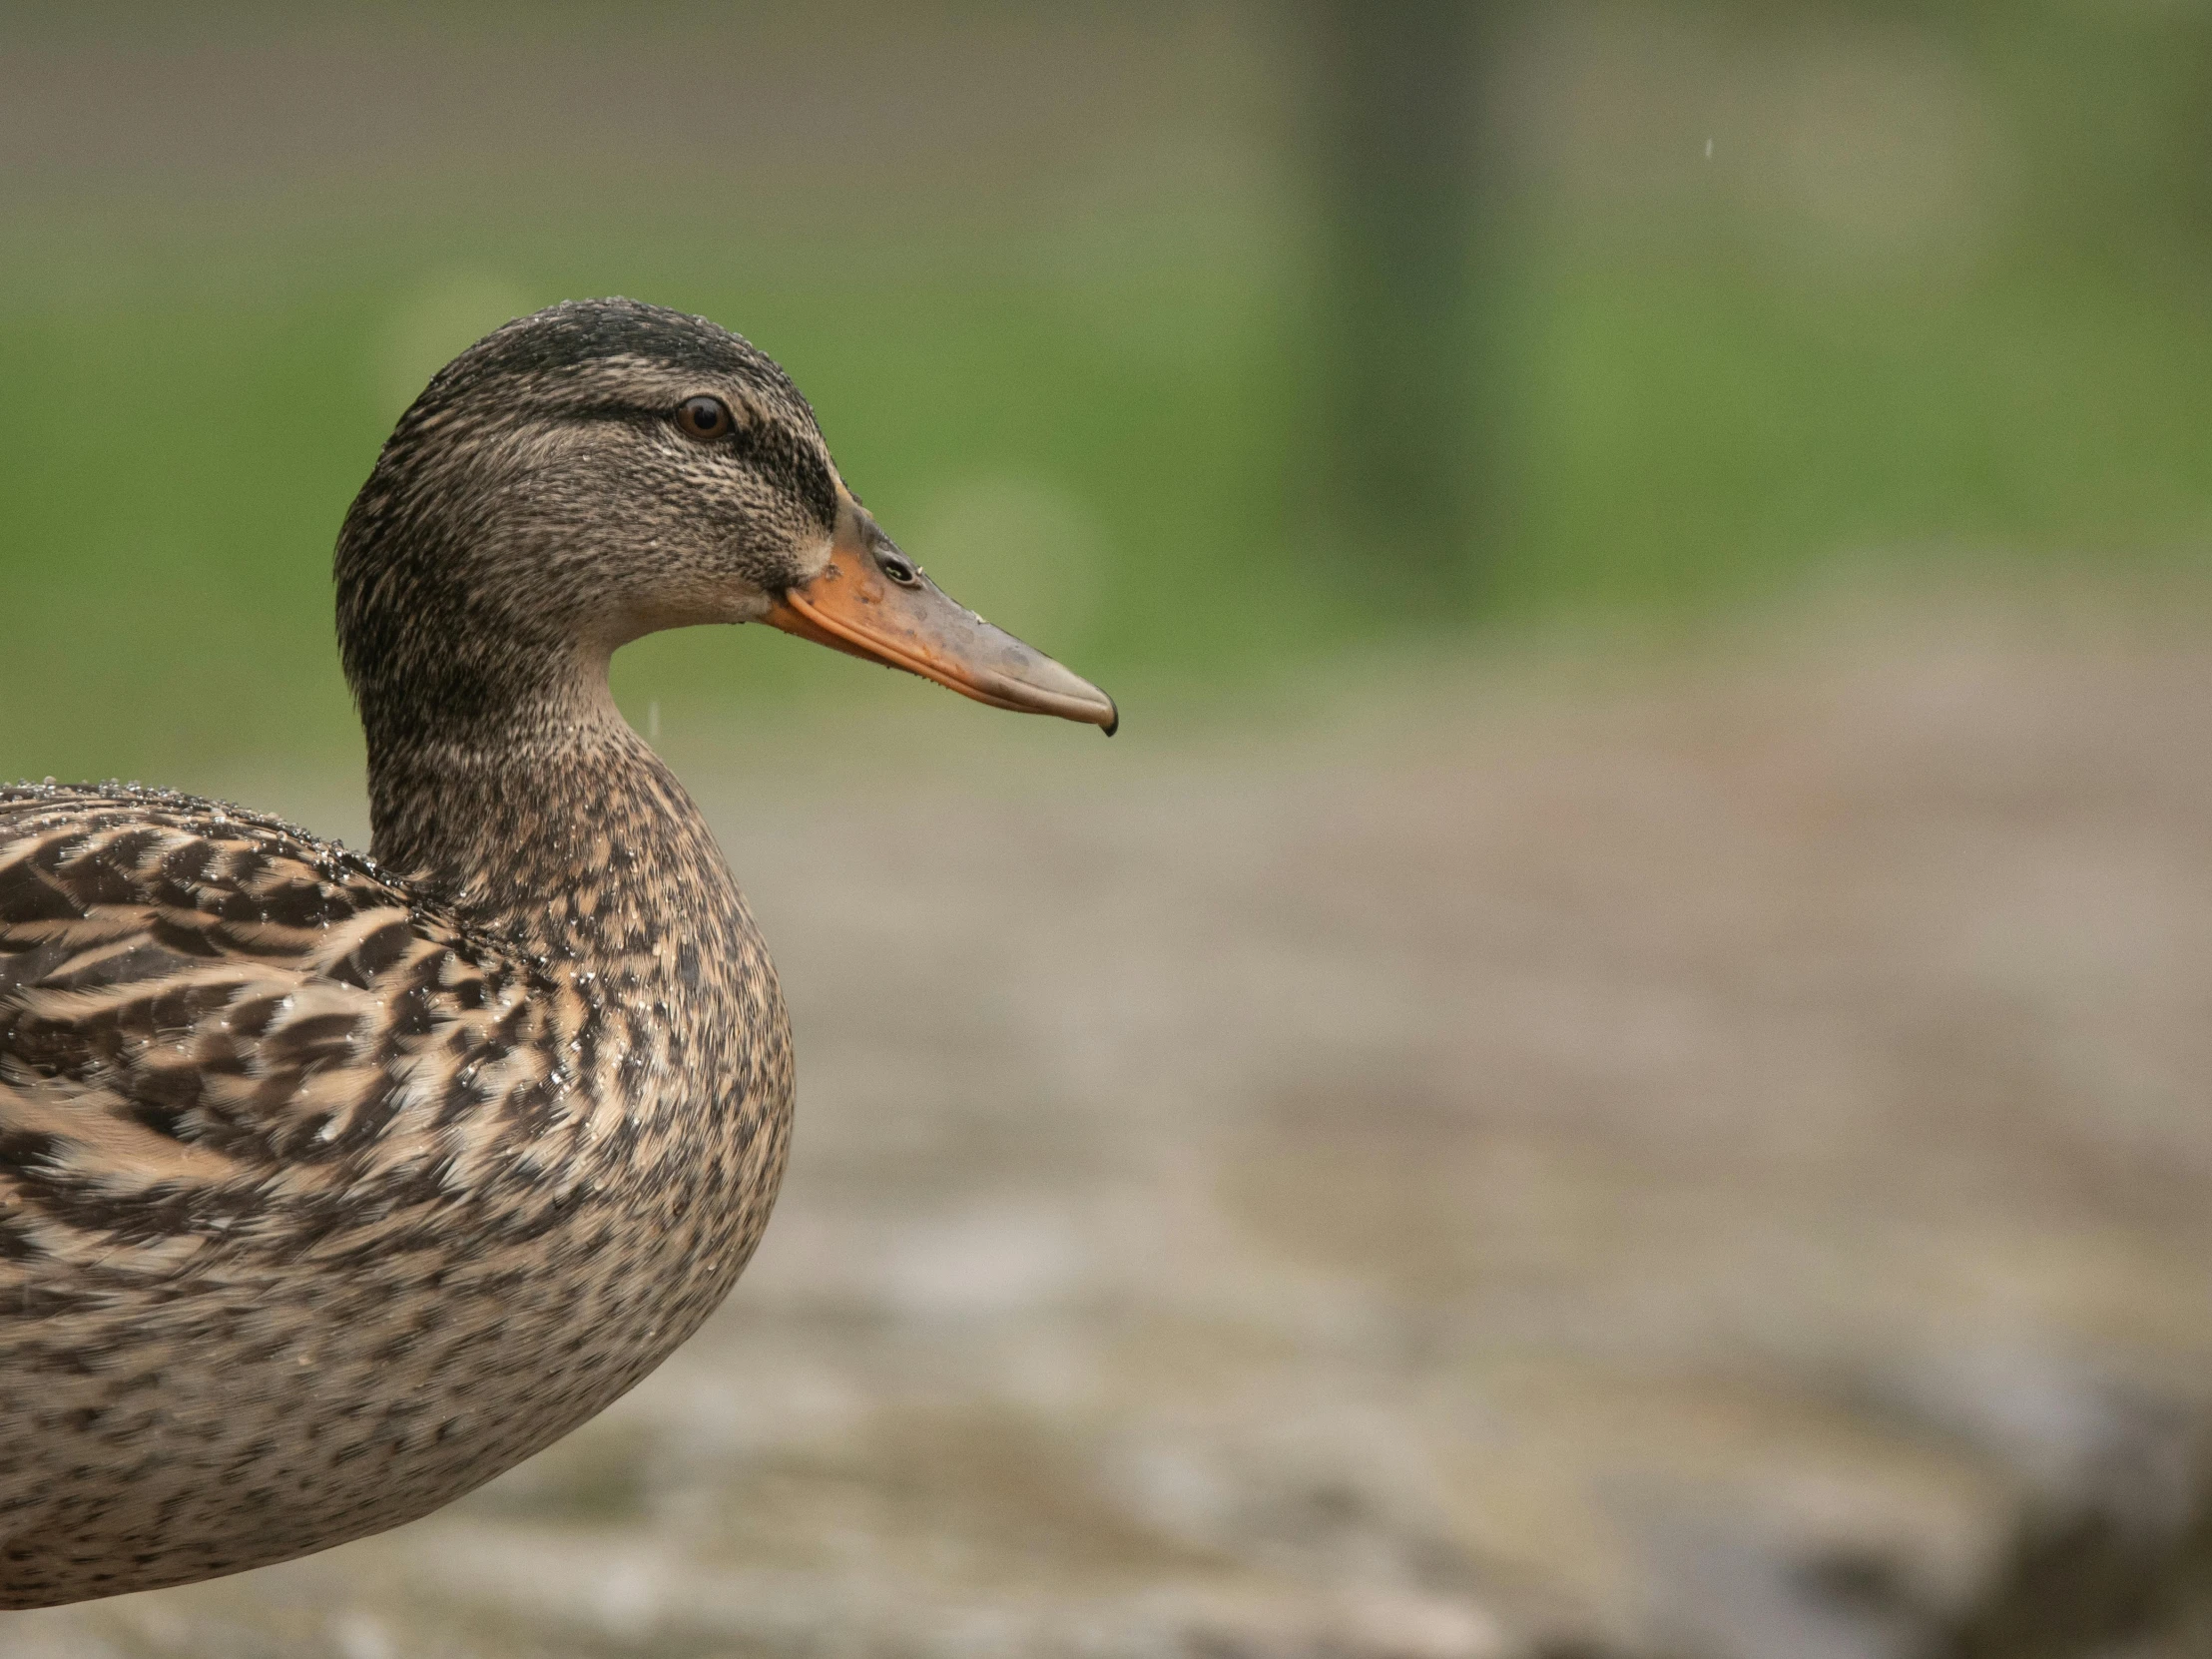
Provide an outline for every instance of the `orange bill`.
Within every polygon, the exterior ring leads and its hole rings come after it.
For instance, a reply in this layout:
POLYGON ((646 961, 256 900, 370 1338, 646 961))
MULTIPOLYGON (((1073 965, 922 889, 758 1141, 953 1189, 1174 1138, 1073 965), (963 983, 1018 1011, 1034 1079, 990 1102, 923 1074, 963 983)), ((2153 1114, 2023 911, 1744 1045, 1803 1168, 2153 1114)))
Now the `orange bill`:
POLYGON ((881 664, 910 672, 993 707, 1099 725, 1110 737, 1119 725, 1114 702, 1090 683, 956 603, 892 545, 867 514, 846 499, 830 563, 820 575, 787 591, 765 620, 782 630, 881 664))

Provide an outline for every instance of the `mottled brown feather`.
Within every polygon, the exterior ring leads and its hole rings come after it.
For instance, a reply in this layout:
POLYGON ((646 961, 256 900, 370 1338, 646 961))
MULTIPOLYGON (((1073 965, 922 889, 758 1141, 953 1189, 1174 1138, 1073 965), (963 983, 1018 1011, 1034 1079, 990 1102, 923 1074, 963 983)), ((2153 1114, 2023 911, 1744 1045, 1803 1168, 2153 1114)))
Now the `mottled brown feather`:
POLYGON ((265 817, 150 791, 35 789, 0 792, 0 1376, 8 1386, 9 1433, 0 1443, 0 1605, 18 1607, 202 1577, 303 1552, 425 1512, 560 1435, 639 1379, 720 1303, 757 1241, 786 1156, 792 1055, 772 972, 718 857, 684 872, 727 900, 708 921, 715 967, 675 1005, 676 950, 586 952, 576 942, 473 925, 357 857, 265 817), (339 1472, 369 1458, 372 1482, 339 1472))
POLYGON ((349 518, 339 554, 340 636, 369 738, 375 862, 279 822, 216 803, 136 788, 0 788, 0 1608, 31 1607, 203 1578, 300 1554, 417 1516, 511 1465, 606 1405, 695 1330, 734 1283, 761 1235, 786 1162, 793 1056, 778 984, 744 902, 691 799, 606 700, 603 650, 569 650, 546 618, 583 628, 603 608, 793 579, 776 561, 816 556, 828 460, 804 403, 768 359, 714 325, 618 300, 557 308, 494 334, 441 375, 396 432, 349 518), (607 408, 702 386, 773 416, 774 441, 712 455, 607 408))

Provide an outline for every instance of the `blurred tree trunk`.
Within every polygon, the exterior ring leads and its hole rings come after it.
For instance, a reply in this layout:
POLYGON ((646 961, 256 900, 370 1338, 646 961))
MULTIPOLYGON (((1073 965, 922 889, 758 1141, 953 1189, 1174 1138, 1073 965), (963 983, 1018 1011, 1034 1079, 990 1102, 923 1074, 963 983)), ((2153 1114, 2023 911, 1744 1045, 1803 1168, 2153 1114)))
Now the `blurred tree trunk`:
POLYGON ((1481 591, 1484 532, 1495 523, 1485 457, 1487 427, 1476 399, 1486 390, 1484 292, 1490 262, 1482 233, 1486 205, 1480 104, 1505 0, 1308 0, 1315 73, 1314 136, 1321 214, 1317 485, 1328 536, 1357 563, 1352 580, 1396 589, 1390 609, 1465 611, 1481 591))

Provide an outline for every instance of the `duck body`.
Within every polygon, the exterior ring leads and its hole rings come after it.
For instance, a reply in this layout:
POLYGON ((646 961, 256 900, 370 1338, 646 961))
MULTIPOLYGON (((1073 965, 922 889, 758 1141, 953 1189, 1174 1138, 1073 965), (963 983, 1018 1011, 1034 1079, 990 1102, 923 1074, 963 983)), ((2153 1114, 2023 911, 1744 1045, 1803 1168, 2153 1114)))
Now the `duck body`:
POLYGON ((885 536, 840 480, 805 399, 765 353, 704 319, 616 298, 563 304, 506 325, 448 364, 401 419, 344 521, 334 568, 340 653, 368 741, 369 856, 218 802, 110 786, 0 788, 0 1608, 34 1607, 200 1579, 301 1554, 421 1515, 567 1432, 643 1377, 723 1301, 760 1239, 785 1166, 793 1113, 793 1048, 776 976, 737 885, 691 798, 616 711, 606 680, 612 651, 662 627, 755 621, 937 681, 989 705, 1114 727, 1110 698, 951 601, 885 536))
POLYGON ((594 1414, 689 1337, 723 1299, 758 1243, 786 1161, 793 1097, 793 1049, 774 973, 742 898, 680 784, 632 739, 585 756, 534 753, 482 783, 499 801, 478 822, 522 855, 497 906, 455 898, 270 819, 155 792, 40 789, 0 795, 0 1371, 9 1430, 0 1445, 0 1607, 36 1606, 211 1576, 302 1553, 418 1516, 489 1478, 594 1414))

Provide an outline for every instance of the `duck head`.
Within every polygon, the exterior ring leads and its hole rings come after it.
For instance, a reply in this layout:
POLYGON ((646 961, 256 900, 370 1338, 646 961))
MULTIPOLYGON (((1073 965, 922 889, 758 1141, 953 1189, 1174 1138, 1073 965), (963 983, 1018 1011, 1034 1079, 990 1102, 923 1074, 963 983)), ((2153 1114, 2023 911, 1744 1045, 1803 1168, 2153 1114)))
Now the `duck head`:
POLYGON ((699 624, 759 622, 933 681, 990 706, 1117 728, 1115 704, 1093 685, 957 604, 890 540, 841 480, 808 403, 778 364, 743 338, 704 319, 620 298, 565 303, 506 324, 447 364, 400 420, 340 531, 335 565, 341 654, 372 743, 433 735, 423 727, 499 728, 550 718, 581 695, 604 699, 606 661, 619 646, 658 630, 699 624))

